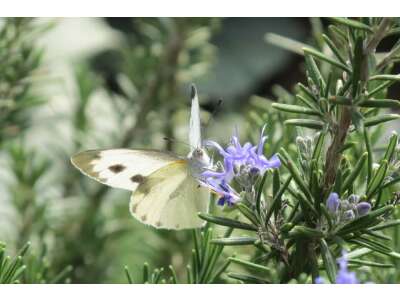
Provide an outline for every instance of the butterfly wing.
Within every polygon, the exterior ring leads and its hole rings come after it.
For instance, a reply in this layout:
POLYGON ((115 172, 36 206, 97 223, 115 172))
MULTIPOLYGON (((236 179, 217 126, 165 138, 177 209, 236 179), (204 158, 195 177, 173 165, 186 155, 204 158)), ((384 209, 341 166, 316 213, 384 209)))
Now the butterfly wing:
POLYGON ((194 85, 192 85, 191 88, 191 96, 192 100, 191 109, 190 121, 189 132, 189 142, 192 149, 193 150, 194 149, 201 148, 201 131, 200 114, 200 110, 198 98, 197 91, 194 85))
POLYGON ((84 174, 102 183, 112 187, 134 191, 144 178, 155 171, 175 161, 180 160, 177 156, 156 150, 113 149, 108 150, 91 150, 82 152, 75 155, 71 158, 72 164, 80 170, 84 174))
POLYGON ((184 229, 201 227, 204 223, 197 215, 198 212, 206 212, 208 208, 209 198, 209 191, 199 185, 195 179, 190 174, 187 161, 183 160, 170 163, 146 177, 131 196, 130 210, 133 216, 143 223, 159 228, 172 229, 184 229))

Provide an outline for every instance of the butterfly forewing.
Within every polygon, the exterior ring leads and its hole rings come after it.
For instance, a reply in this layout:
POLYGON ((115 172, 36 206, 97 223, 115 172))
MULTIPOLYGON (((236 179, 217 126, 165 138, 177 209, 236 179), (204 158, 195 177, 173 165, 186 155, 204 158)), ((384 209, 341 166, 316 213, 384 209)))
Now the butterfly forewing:
POLYGON ((209 190, 199 186, 198 182, 190 175, 187 162, 183 160, 171 163, 165 166, 148 176, 132 195, 131 199, 130 208, 132 215, 140 221, 158 228, 173 229, 182 229, 202 227, 203 221, 197 216, 198 212, 206 212, 208 207, 209 199, 209 190))
POLYGON ((189 142, 192 149, 201 148, 202 144, 201 137, 201 132, 200 111, 199 102, 197 93, 196 89, 194 85, 192 85, 191 97, 192 99, 191 110, 189 128, 189 142))
POLYGON ((71 158, 73 165, 86 175, 102 183, 112 187, 134 191, 144 178, 155 171, 175 161, 180 160, 177 156, 167 153, 155 150, 114 149, 113 149, 108 150, 91 150, 82 152, 77 154, 71 158))

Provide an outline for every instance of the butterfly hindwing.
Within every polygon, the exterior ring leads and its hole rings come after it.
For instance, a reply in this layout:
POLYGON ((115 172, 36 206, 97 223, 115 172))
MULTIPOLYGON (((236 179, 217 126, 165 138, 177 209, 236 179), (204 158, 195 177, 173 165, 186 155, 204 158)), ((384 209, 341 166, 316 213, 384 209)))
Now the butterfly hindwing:
POLYGON ((209 190, 199 186, 198 182, 190 175, 187 163, 188 162, 184 160, 173 162, 167 165, 147 176, 132 195, 130 206, 130 210, 133 216, 143 223, 151 225, 157 228, 174 229, 184 229, 201 227, 204 222, 197 216, 198 212, 206 212, 208 207, 209 199, 209 190))
POLYGON ((82 152, 75 155, 71 158, 73 165, 86 175, 102 183, 112 187, 134 191, 141 182, 143 178, 174 161, 180 160, 177 156, 167 153, 155 150, 116 149, 108 150, 91 150, 82 152))

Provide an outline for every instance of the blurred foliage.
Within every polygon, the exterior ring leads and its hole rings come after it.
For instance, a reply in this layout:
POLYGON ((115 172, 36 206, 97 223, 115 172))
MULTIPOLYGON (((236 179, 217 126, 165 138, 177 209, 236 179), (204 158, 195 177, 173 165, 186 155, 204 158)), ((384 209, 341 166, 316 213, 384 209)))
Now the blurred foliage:
MULTIPOLYGON (((73 86, 60 101, 42 90, 43 86, 58 86, 59 82, 47 79, 53 75, 50 62, 44 60, 47 45, 40 42, 52 28, 53 23, 24 18, 9 18, 0 20, 0 190, 4 196, 0 200, 0 240, 7 243, 7 256, 5 245, 0 244, 0 283, 65 283, 127 283, 178 283, 279 282, 285 264, 274 262, 274 257, 265 255, 264 249, 250 246, 227 247, 224 243, 233 232, 209 222, 203 230, 174 232, 149 228, 132 219, 127 208, 129 193, 109 189, 85 178, 71 166, 69 158, 73 153, 91 148, 141 147, 163 149, 183 154, 188 151, 180 140, 186 140, 189 83, 199 81, 202 117, 206 122, 207 135, 227 140, 234 125, 239 125, 242 139, 258 140, 258 129, 267 122, 269 141, 265 150, 268 157, 283 147, 292 155, 297 155, 296 136, 312 135, 309 130, 284 125, 291 113, 274 110, 273 102, 295 105, 299 99, 293 94, 300 92, 272 84, 278 80, 287 88, 305 74, 290 54, 264 43, 263 33, 274 31, 273 43, 299 55, 308 30, 308 40, 315 49, 332 54, 321 36, 326 25, 319 20, 285 19, 147 18, 103 19, 103 24, 119 37, 118 41, 68 64, 72 75, 65 75, 60 81, 71 81, 73 86), (47 118, 44 111, 54 105, 69 107, 59 116, 47 118), (41 140, 37 130, 39 126, 52 142, 37 147, 31 140, 41 140), (211 124, 210 119, 219 97, 224 97, 224 105, 211 124)), ((379 257, 380 262, 397 266, 377 272, 375 267, 363 266, 361 275, 375 282, 399 282, 399 260, 367 253, 367 258, 379 257)), ((361 133, 354 133, 348 140, 350 145, 346 154, 346 170, 350 169, 365 150, 358 137, 361 133)), ((379 126, 369 131, 372 156, 381 157, 385 150, 379 138, 386 130, 379 126)), ((397 169, 391 165, 391 179, 387 178, 388 187, 381 192, 384 200, 396 189, 397 169)), ((400 250, 400 233, 396 228, 383 229, 394 249, 400 250)), ((236 212, 213 208, 214 215, 235 219, 236 212)), ((322 60, 317 63, 325 79, 332 69, 328 62, 322 60)), ((286 282, 312 282, 306 271, 286 282)), ((265 187, 269 199, 273 189, 272 182, 267 181, 265 187)), ((77 43, 88 37, 77 34, 77 43)), ((357 180, 369 175, 364 169, 357 180)), ((235 235, 246 232, 235 229, 235 235)), ((337 69, 334 76, 341 76, 337 69)), ((382 98, 386 89, 381 89, 382 98)))
POLYGON ((34 96, 30 91, 32 78, 37 71, 42 57, 42 49, 33 46, 35 40, 46 28, 33 26, 32 19, 24 18, 7 18, 0 21, 0 41, 0 125, 1 130, 0 139, 0 144, 5 140, 22 134, 24 130, 30 126, 30 117, 28 113, 30 107, 36 106, 42 104, 44 100, 34 96))

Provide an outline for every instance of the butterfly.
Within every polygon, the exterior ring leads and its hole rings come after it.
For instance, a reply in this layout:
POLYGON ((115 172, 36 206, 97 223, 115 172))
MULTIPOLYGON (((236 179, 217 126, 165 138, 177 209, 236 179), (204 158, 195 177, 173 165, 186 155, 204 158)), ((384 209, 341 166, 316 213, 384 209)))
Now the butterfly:
POLYGON ((202 146, 199 103, 196 88, 192 84, 191 89, 191 110, 189 128, 189 142, 191 150, 185 158, 164 151, 139 149, 125 149, 91 150, 78 153, 71 158, 71 163, 84 174, 108 186, 132 191, 129 208, 132 215, 141 222, 158 228, 178 230, 201 227, 204 223, 198 216, 198 212, 204 212, 208 211, 209 195, 209 190, 199 184, 202 172, 211 165, 211 161, 206 151, 202 146))

